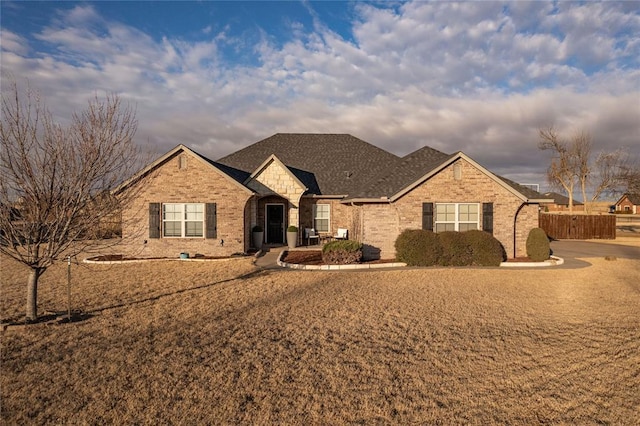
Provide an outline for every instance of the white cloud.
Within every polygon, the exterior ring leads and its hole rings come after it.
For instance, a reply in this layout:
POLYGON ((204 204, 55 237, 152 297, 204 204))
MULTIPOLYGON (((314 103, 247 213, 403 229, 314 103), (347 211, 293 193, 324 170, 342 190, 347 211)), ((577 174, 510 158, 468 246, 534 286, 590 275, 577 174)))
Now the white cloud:
POLYGON ((192 42, 167 36, 159 41, 135 28, 101 18, 91 6, 78 7, 56 19, 36 37, 39 42, 51 44, 55 49, 33 55, 24 37, 2 30, 2 72, 26 77, 44 92, 50 108, 61 116, 83 107, 94 92, 115 92, 136 105, 139 122, 138 140, 155 144, 159 154, 181 142, 214 159, 276 132, 347 132, 402 155, 427 144, 447 152, 462 150, 497 172, 515 178, 542 180, 546 157, 536 149, 538 127, 554 124, 564 131, 582 127, 593 132, 597 146, 631 146, 639 150, 640 74, 637 54, 640 49, 640 18, 613 5, 588 3, 580 5, 531 2, 492 3, 413 2, 394 8, 355 3, 354 43, 341 38, 314 15, 314 31, 305 33, 302 25, 290 23, 296 38, 276 46, 270 34, 262 33, 257 44, 246 46, 247 41, 205 28, 200 33, 211 35, 211 40, 192 42), (230 62, 223 52, 223 43, 255 54, 258 66, 230 62))
POLYGON ((29 52, 28 41, 19 35, 5 29, 0 29, 0 36, 1 46, 2 52, 11 52, 23 56, 27 55, 29 52))

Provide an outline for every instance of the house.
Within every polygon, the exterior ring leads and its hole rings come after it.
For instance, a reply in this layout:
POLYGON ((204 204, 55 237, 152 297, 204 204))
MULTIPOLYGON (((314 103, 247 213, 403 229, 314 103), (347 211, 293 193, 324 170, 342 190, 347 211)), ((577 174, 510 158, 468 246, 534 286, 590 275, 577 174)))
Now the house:
POLYGON ((622 213, 639 214, 640 210, 640 194, 625 193, 615 204, 615 213, 622 213))
MULTIPOLYGON (((561 194, 554 192, 547 192, 541 195, 545 198, 551 199, 552 201, 548 203, 542 203, 541 206, 545 211, 550 212, 569 212, 569 198, 561 194)), ((584 204, 581 202, 574 199, 573 202, 573 212, 580 212, 584 211, 584 204)))
MULTIPOLYGON (((538 226, 539 203, 550 201, 537 192, 494 174, 463 153, 446 154, 426 146, 401 158, 353 136, 345 134, 276 134, 220 159, 213 161, 182 145, 177 146, 145 168, 137 176, 153 174, 152 179, 146 180, 135 205, 123 213, 123 233, 128 251, 150 256, 173 256, 185 251, 192 254, 223 255, 247 251, 251 246, 251 228, 257 224, 263 227, 265 244, 283 244, 287 226, 295 225, 301 230, 312 227, 322 236, 333 236, 339 228, 347 228, 349 238, 363 242, 365 258, 387 258, 395 256, 394 241, 401 231, 410 228, 421 228, 435 231, 481 229, 491 233, 502 243, 509 258, 526 254, 525 242, 530 229, 538 226), (142 225, 144 230, 135 236, 142 225)), ((135 176, 125 185, 134 185, 137 180, 135 176)))

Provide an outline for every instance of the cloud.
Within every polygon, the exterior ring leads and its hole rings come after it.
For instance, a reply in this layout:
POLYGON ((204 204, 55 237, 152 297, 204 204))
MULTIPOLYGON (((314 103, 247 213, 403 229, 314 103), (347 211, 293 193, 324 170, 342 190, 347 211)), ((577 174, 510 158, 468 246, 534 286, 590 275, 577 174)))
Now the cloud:
POLYGON ((31 39, 2 29, 2 75, 25 76, 43 92, 50 108, 61 118, 83 107, 94 92, 114 92, 136 106, 139 122, 138 141, 153 144, 159 154, 182 142, 215 159, 276 132, 348 132, 402 156, 426 144, 450 153, 461 150, 493 170, 515 180, 542 183, 547 160, 537 149, 537 128, 554 124, 563 132, 583 128, 592 132, 598 148, 624 146, 639 150, 640 80, 640 17, 620 3, 548 3, 532 2, 488 3, 414 2, 397 5, 354 3, 350 41, 343 38, 313 10, 313 3, 304 4, 314 21, 312 30, 291 21, 291 39, 277 40, 262 30, 246 38, 226 32, 214 34, 211 25, 198 33, 206 38, 194 42, 168 33, 160 41, 138 29, 100 16, 92 5, 79 6, 58 15, 31 39), (235 62, 232 55, 239 49, 253 60, 235 62), (49 49, 35 48, 35 43, 45 43, 49 49))

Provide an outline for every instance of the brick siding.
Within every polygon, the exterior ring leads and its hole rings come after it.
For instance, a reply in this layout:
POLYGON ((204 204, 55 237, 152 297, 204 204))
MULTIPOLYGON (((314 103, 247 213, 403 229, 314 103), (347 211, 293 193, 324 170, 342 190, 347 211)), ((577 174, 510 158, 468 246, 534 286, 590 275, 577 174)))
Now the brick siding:
POLYGON ((250 232, 248 223, 251 194, 240 187, 231 180, 208 164, 190 154, 179 152, 157 168, 151 179, 144 182, 145 187, 142 191, 138 200, 131 208, 123 212, 123 253, 129 255, 151 257, 178 257, 181 252, 189 252, 190 256, 197 254, 212 256, 224 256, 239 252, 244 252, 249 248, 250 232), (216 239, 196 238, 149 238, 148 226, 149 222, 148 203, 217 203, 217 235, 216 239), (185 161, 181 169, 179 160, 181 156, 185 161))
MULTIPOLYGON (((363 204, 361 208, 362 212, 363 229, 360 238, 364 244, 370 246, 368 254, 376 256, 378 252, 382 258, 390 258, 395 256, 394 241, 403 229, 422 229, 422 204, 426 202, 439 203, 483 203, 492 202, 494 206, 493 234, 503 245, 508 257, 514 257, 514 214, 522 204, 521 200, 470 163, 461 158, 458 162, 462 169, 462 177, 459 181, 454 178, 453 164, 441 171, 391 204, 363 204)), ((519 211, 516 227, 516 256, 526 255, 526 239, 531 228, 538 226, 538 205, 526 205, 519 211)), ((482 223, 482 210, 480 205, 480 227, 482 223)))

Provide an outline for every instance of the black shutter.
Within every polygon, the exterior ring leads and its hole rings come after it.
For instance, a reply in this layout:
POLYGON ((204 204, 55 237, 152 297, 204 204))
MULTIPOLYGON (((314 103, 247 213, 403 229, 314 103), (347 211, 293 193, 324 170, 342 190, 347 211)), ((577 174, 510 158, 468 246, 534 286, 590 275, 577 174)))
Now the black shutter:
POLYGON ((423 203, 422 208, 422 230, 428 230, 433 231, 433 203, 423 203))
POLYGON ((149 203, 149 238, 153 238, 155 239, 160 238, 160 215, 161 203, 149 203))
POLYGON ((206 231, 205 238, 212 239, 217 237, 217 208, 216 203, 206 203, 206 231))
POLYGON ((493 203, 483 203, 483 209, 482 214, 483 218, 482 223, 482 230, 483 230, 493 235, 493 203))

